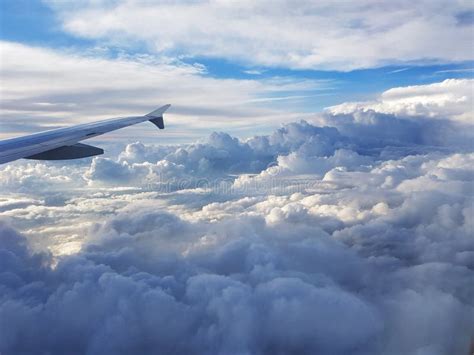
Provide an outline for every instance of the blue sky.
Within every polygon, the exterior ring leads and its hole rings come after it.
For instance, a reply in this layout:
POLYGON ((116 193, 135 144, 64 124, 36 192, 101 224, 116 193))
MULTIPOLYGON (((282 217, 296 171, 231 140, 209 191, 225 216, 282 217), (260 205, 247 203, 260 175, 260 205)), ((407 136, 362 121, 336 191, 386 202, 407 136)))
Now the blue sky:
MULTIPOLYGON (((200 63, 206 67, 207 75, 218 78, 270 78, 275 76, 331 80, 335 81, 334 89, 328 96, 322 96, 306 101, 317 101, 312 105, 306 102, 308 110, 319 110, 326 106, 333 105, 346 100, 365 99, 392 87, 432 83, 441 81, 447 78, 474 78, 473 61, 467 61, 459 63, 445 63, 436 65, 419 63, 412 64, 408 63, 396 66, 391 65, 372 69, 355 70, 348 72, 313 70, 296 70, 258 66, 259 67, 246 66, 239 62, 220 58, 193 57, 183 59, 189 63, 200 63), (246 73, 253 70, 260 74, 246 73)), ((6 0, 1 2, 1 20, 0 35, 2 40, 12 41, 51 48, 62 48, 73 47, 80 50, 85 50, 100 44, 100 40, 87 39, 72 35, 66 32, 61 28, 61 24, 52 8, 38 0, 6 0)), ((135 43, 133 47, 125 49, 131 54, 146 53, 146 46, 140 43, 135 43)), ((117 55, 118 50, 123 52, 123 48, 109 47, 107 53, 111 56, 117 55)))
MULTIPOLYGON (((291 112, 294 119, 299 114, 303 119, 328 107, 349 101, 364 101, 371 100, 390 88, 435 83, 450 78, 472 78, 474 74, 468 48, 460 55, 448 55, 435 51, 426 59, 421 44, 415 43, 403 51, 411 53, 405 58, 384 56, 383 49, 392 46, 376 41, 386 41, 383 36, 373 39, 375 48, 367 47, 369 54, 360 58, 349 48, 335 49, 323 42, 323 52, 337 50, 337 55, 330 54, 328 59, 312 58, 311 41, 301 44, 298 38, 288 38, 287 42, 303 54, 287 54, 300 57, 296 60, 288 61, 280 49, 272 54, 273 48, 280 45, 279 37, 259 36, 238 29, 230 34, 210 32, 191 38, 183 37, 180 28, 162 34, 159 27, 150 29, 150 33, 137 31, 133 24, 121 19, 121 28, 110 28, 107 21, 102 32, 98 23, 111 14, 120 17, 120 7, 130 7, 123 12, 141 11, 140 6, 129 3, 100 1, 95 3, 81 2, 76 3, 56 1, 17 1, 7 0, 1 2, 1 17, 0 40, 57 53, 116 61, 125 58, 130 62, 140 61, 166 63, 179 67, 189 65, 199 77, 221 80, 232 79, 237 83, 247 81, 258 84, 292 83, 288 88, 255 90, 246 101, 256 110, 238 116, 238 120, 246 120, 255 112, 264 110, 281 113, 280 117, 273 120, 269 118, 257 128, 255 132, 264 132, 269 121, 284 122, 284 112, 291 112), (252 45, 252 40, 263 43, 262 55, 275 56, 275 61, 253 60, 250 51, 258 50, 258 45, 252 45), (213 37, 225 44, 235 40, 238 48, 222 49, 209 44, 213 37), (80 15, 88 11, 96 11, 93 15, 80 15), (194 46, 194 42, 203 42, 201 46, 194 46), (163 44, 164 49, 155 49, 163 44), (338 63, 332 65, 331 58, 338 63), (346 52, 349 59, 345 61, 346 52)), ((364 31, 364 26, 370 27, 370 17, 373 11, 382 14, 387 11, 382 5, 365 13, 355 9, 356 15, 340 19, 341 27, 336 30, 364 31)), ((456 31, 469 32, 469 27, 472 23, 472 11, 461 6, 452 10, 452 15, 459 23, 454 25, 456 31)), ((174 113, 189 117, 191 111, 206 114, 204 106, 201 110, 172 101, 174 113)), ((436 6, 428 6, 420 12, 412 14, 414 24, 439 10, 436 6)), ((208 11, 226 14, 227 9, 223 10, 204 3, 202 10, 195 6, 191 22, 200 14, 208 11)), ((377 35, 380 26, 373 24, 374 29, 361 34, 361 45, 366 42, 363 36, 377 35)), ((156 8, 148 3, 142 3, 158 14, 158 23, 162 6, 157 1, 156 8)), ((298 30, 297 15, 288 26, 288 33, 298 30)), ((190 27, 206 31, 206 24, 202 25, 197 19, 190 27)), ((229 102, 231 108, 219 109, 214 112, 225 116, 224 111, 230 111, 237 104, 229 102)), ((282 16, 278 9, 287 11, 279 2, 276 11, 268 16, 282 16)), ((242 130, 235 129, 236 134, 249 136, 248 126, 242 130)), ((310 17, 307 21, 322 21, 317 17, 310 17)), ((326 29, 322 28, 321 33, 314 35, 324 37, 326 29)), ((396 35, 386 32, 387 41, 396 35)), ((98 117, 98 112, 87 112, 92 117, 98 117)), ((335 12, 339 9, 335 8, 319 10, 335 12)), ((303 7, 302 11, 319 11, 303 7)), ((116 115, 121 113, 115 111, 111 109, 109 113, 116 115)), ((329 22, 327 32, 333 30, 329 22)), ((249 28, 254 20, 249 18, 249 28)), ((399 24, 394 23, 394 33, 399 24)), ((295 32, 294 36, 305 35, 295 32)), ((212 125, 212 131, 219 125, 212 125)), ((437 25, 435 22, 426 26, 437 25)), ((276 30, 270 26, 269 31, 276 30)))
MULTIPOLYGON (((307 110, 319 111, 325 107, 334 105, 346 101, 353 101, 366 100, 372 98, 377 94, 394 87, 403 86, 428 84, 442 81, 448 78, 474 78, 473 62, 462 62, 464 63, 429 65, 416 65, 388 66, 379 68, 355 70, 349 72, 310 70, 295 70, 280 68, 261 68, 253 69, 259 72, 258 77, 265 78, 270 78, 274 76, 333 81, 331 92, 321 95, 317 90, 313 92, 314 97, 310 93, 304 103, 307 110)), ((245 72, 253 70, 239 64, 229 62, 225 60, 204 58, 192 59, 206 66, 209 75, 223 78, 255 78, 255 74, 245 72)))

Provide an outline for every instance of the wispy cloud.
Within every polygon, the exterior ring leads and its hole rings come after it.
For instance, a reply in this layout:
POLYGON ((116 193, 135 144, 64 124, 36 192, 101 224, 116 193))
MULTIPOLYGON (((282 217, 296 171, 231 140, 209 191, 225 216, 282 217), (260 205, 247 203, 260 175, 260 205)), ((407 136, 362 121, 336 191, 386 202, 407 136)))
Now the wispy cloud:
MULTIPOLYGON (((1 72, 3 84, 0 88, 3 128, 17 125, 13 133, 18 134, 20 119, 43 125, 62 125, 121 115, 144 113, 163 103, 171 103, 173 107, 169 115, 173 131, 180 131, 181 137, 195 137, 197 132, 211 132, 215 130, 231 130, 237 125, 241 131, 247 127, 249 136, 257 124, 269 124, 267 130, 292 117, 296 117, 301 109, 300 105, 281 107, 272 106, 269 99, 266 106, 262 105, 261 97, 306 97, 309 91, 330 91, 333 81, 283 77, 271 77, 260 80, 240 79, 220 79, 204 75, 204 70, 201 65, 187 64, 166 58, 159 61, 148 56, 130 56, 114 58, 84 55, 78 52, 54 50, 28 46, 10 42, 1 42, 2 58, 1 72)), ((145 134, 143 130, 135 129, 136 134, 145 134)))
POLYGON ((191 3, 149 2, 145 6, 139 2, 84 2, 79 4, 60 1, 49 1, 66 31, 76 36, 127 46, 136 42, 146 43, 151 52, 176 55, 182 54, 218 58, 247 63, 256 66, 274 66, 279 67, 341 70, 345 71, 413 61, 422 62, 447 62, 472 60, 472 22, 464 21, 462 26, 458 22, 460 14, 473 12, 469 2, 452 2, 448 4, 437 1, 423 1, 422 5, 415 7, 409 2, 400 0, 388 2, 364 1, 362 7, 359 3, 339 2, 296 2, 279 1, 247 2, 195 1, 191 3), (90 26, 90 19, 95 19, 94 26, 90 26))
POLYGON ((391 74, 403 72, 408 70, 412 68, 409 67, 405 67, 407 68, 402 68, 394 70, 388 72, 388 74, 391 74))
POLYGON ((251 70, 246 70, 242 71, 246 74, 253 75, 261 75, 266 71, 262 70, 259 70, 253 69, 251 70))
POLYGON ((434 73, 436 74, 441 74, 458 73, 470 73, 474 72, 474 68, 462 68, 457 69, 453 69, 439 70, 434 73))

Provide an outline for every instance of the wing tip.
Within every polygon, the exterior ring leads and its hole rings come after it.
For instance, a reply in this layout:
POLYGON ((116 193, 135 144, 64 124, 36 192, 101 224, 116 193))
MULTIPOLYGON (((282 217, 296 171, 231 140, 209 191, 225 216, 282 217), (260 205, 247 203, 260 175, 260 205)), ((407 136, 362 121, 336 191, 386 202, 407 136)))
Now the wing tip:
POLYGON ((162 116, 158 117, 155 117, 150 119, 149 121, 155 125, 160 129, 164 129, 164 121, 162 116))
POLYGON ((164 129, 164 126, 163 113, 172 105, 169 104, 162 106, 159 108, 146 115, 146 117, 150 117, 149 121, 156 125, 159 129, 164 129))
POLYGON ((157 117, 161 117, 166 110, 172 105, 170 104, 165 104, 167 105, 162 106, 155 110, 151 112, 146 115, 148 117, 153 117, 151 118, 157 117))

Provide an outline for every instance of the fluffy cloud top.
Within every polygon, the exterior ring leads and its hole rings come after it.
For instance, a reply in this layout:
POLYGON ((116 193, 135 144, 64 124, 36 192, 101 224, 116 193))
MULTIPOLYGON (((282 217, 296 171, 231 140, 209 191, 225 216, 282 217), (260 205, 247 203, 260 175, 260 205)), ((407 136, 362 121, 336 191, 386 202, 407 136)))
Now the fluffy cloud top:
POLYGON ((436 86, 390 90, 381 97, 400 97, 402 101, 426 106, 430 114, 402 109, 387 111, 383 101, 368 109, 348 105, 330 110, 311 121, 287 123, 269 135, 241 140, 221 131, 193 144, 170 146, 149 146, 138 142, 128 145, 117 158, 101 158, 69 165, 18 162, 0 168, 0 185, 5 192, 0 198, 0 216, 10 222, 0 224, 0 351, 7 353, 61 353, 116 354, 161 352, 184 354, 427 354, 434 355, 468 353, 474 331, 474 271, 473 210, 474 152, 465 139, 471 124, 457 117, 473 115, 455 89, 451 91, 454 98, 444 105, 428 105, 425 99, 431 89, 438 98, 440 87, 464 87, 465 81, 446 81, 436 86))
POLYGON ((270 1, 196 1, 177 4, 169 1, 142 2, 124 1, 89 1, 77 3, 50 0, 49 4, 56 11, 64 29, 77 36, 108 41, 116 45, 125 45, 142 41, 154 52, 237 59, 251 65, 276 66, 300 68, 348 70, 409 62, 446 62, 472 60, 472 3, 468 1, 421 1, 414 6, 412 2, 403 0, 387 2, 365 1, 356 3, 328 1, 308 2, 270 1), (88 21, 95 18, 93 27, 88 21))
POLYGON ((372 110, 382 113, 393 114, 400 116, 410 117, 446 119, 473 124, 472 110, 474 103, 473 93, 474 87, 474 80, 464 79, 448 79, 442 82, 426 85, 393 88, 382 93, 378 101, 370 102, 364 102, 346 103, 328 108, 328 111, 334 114, 350 114, 356 111, 362 111, 366 112, 372 110))

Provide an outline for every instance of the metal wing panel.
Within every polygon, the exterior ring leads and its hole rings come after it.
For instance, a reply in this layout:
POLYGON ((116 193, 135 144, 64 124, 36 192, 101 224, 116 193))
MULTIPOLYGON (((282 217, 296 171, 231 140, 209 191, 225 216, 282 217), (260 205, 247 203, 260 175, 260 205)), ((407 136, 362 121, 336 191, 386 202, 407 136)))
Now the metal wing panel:
POLYGON ((136 116, 121 118, 116 118, 64 128, 57 129, 21 137, 0 141, 0 164, 38 154, 64 146, 74 145, 80 141, 92 138, 99 135, 132 125, 153 119, 158 116, 151 115, 156 113, 162 115, 170 105, 166 105, 145 116, 136 116))

